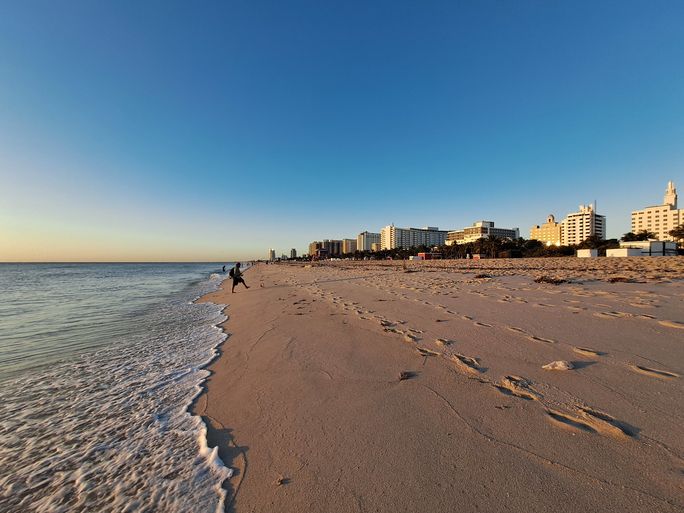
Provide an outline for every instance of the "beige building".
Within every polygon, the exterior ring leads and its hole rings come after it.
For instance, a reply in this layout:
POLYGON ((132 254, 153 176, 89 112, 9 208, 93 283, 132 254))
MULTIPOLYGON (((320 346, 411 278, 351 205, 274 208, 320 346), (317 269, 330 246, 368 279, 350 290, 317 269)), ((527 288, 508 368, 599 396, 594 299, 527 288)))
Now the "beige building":
POLYGON ((381 237, 380 233, 373 233, 366 231, 358 234, 357 239, 357 251, 372 251, 372 244, 381 242, 381 237))
POLYGON ((414 228, 398 228, 393 225, 389 225, 381 230, 380 236, 381 247, 383 250, 401 248, 408 249, 422 245, 430 247, 444 245, 448 231, 440 230, 436 227, 414 228))
POLYGON ((658 240, 665 241, 671 241, 675 239, 667 233, 673 229, 684 223, 684 209, 677 209, 677 193, 673 182, 669 181, 664 198, 664 204, 662 205, 648 207, 642 210, 633 211, 631 215, 631 232, 636 233, 645 230, 655 233, 658 240))
POLYGON ((353 253, 357 250, 357 240, 355 239, 343 239, 342 242, 342 254, 346 254, 353 253))
POLYGON ((275 250, 271 248, 268 252, 268 261, 272 261, 271 262, 275 261, 275 250))
POLYGON ((562 228, 560 223, 555 222, 555 218, 551 213, 547 218, 546 223, 532 227, 530 234, 530 239, 541 241, 548 246, 554 245, 559 246, 562 244, 562 228))
POLYGON ((314 256, 318 254, 317 252, 322 248, 322 242, 318 241, 314 241, 309 244, 309 256, 314 256))
POLYGON ((371 244, 371 251, 374 252, 380 251, 382 249, 381 244, 380 242, 375 242, 371 244))
POLYGON ((606 232, 606 221, 605 216, 596 214, 594 205, 579 205, 579 212, 568 214, 561 224, 561 241, 563 245, 574 245, 579 244, 591 236, 598 236, 600 240, 605 240, 606 232))
POLYGON ((459 230, 449 231, 445 242, 446 245, 459 244, 463 244, 476 241, 482 238, 488 238, 493 237, 515 239, 519 238, 519 228, 508 229, 495 227, 494 221, 477 221, 472 226, 459 230))

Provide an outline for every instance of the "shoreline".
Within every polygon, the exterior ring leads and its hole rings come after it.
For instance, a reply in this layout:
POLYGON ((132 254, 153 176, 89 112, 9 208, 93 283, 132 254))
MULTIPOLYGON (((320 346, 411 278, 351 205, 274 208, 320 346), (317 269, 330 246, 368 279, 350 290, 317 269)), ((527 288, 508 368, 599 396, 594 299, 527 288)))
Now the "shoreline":
MULTIPOLYGON (((462 511, 488 510, 545 511, 552 507, 557 511, 679 511, 684 501, 675 470, 681 463, 684 418, 675 405, 682 392, 684 319, 677 317, 684 300, 681 264, 639 262, 627 269, 590 261, 584 277, 579 267, 562 271, 575 279, 561 285, 535 284, 533 276, 551 271, 514 258, 483 279, 474 277, 482 267, 443 269, 445 262, 416 262, 424 272, 402 272, 402 261, 259 265, 246 278, 252 288, 232 294, 230 314, 220 326, 227 335, 191 411, 207 424, 207 440, 234 474, 226 483, 226 511, 439 511, 459 505, 462 511), (540 367, 562 356, 575 365, 571 371, 546 371, 540 367), (606 283, 618 273, 642 282, 606 283)), ((228 302, 230 280, 197 301, 228 302)))
MULTIPOLYGON (((206 458, 205 452, 211 453, 215 451, 222 465, 227 471, 227 476, 219 486, 223 493, 216 512, 230 511, 233 501, 239 490, 239 481, 237 485, 230 481, 235 476, 243 476, 246 468, 246 460, 235 462, 233 457, 229 457, 229 449, 236 446, 233 440, 228 434, 222 436, 221 432, 226 430, 222 423, 207 413, 206 409, 208 398, 208 381, 215 372, 211 367, 223 356, 223 347, 232 335, 225 329, 230 317, 228 313, 229 304, 225 304, 219 313, 226 318, 214 326, 220 330, 224 337, 214 348, 215 354, 202 368, 210 374, 200 383, 198 392, 186 409, 190 415, 199 418, 203 426, 200 436, 200 454, 206 458)), ((216 291, 211 292, 195 298, 194 303, 214 303, 206 297, 223 290, 224 286, 231 286, 232 278, 226 273, 226 278, 222 280, 216 291)), ((251 265, 242 271, 244 275, 256 266, 251 265)))

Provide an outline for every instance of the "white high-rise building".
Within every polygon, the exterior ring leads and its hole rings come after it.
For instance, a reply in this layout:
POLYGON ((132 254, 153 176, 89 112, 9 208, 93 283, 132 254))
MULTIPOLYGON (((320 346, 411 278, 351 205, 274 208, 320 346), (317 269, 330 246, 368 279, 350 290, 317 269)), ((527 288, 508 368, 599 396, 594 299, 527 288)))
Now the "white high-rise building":
POLYGON ((673 182, 669 181, 667 187, 664 198, 664 204, 656 206, 647 207, 641 210, 633 211, 631 215, 631 232, 637 233, 643 230, 655 233, 658 240, 665 241, 671 241, 675 239, 667 233, 673 229, 684 223, 684 209, 677 209, 677 193, 673 182))
POLYGON ((357 251, 371 251, 374 243, 381 243, 381 237, 380 233, 373 233, 366 231, 358 234, 357 239, 357 251))
POLYGON ((596 214, 594 205, 580 205, 578 212, 568 214, 561 224, 562 240, 562 245, 572 245, 579 244, 591 236, 598 236, 601 240, 605 240, 606 234, 606 220, 605 216, 596 214))
POLYGON ((448 232, 444 230, 440 230, 436 227, 414 228, 399 228, 392 225, 383 228, 380 234, 382 250, 401 248, 408 249, 423 245, 429 247, 443 245, 445 241, 448 232))
POLYGON ((276 257, 275 256, 275 250, 273 249, 269 249, 268 256, 268 260, 271 262, 275 261, 276 257))

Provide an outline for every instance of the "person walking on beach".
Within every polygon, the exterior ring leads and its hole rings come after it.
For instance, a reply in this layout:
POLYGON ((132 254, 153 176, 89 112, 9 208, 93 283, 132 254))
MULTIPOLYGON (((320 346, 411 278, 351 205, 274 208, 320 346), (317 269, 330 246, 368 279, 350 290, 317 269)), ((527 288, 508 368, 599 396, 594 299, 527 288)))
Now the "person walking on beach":
POLYGON ((235 286, 241 283, 248 289, 249 288, 242 277, 242 273, 240 269, 241 263, 237 262, 234 268, 230 270, 229 276, 233 279, 233 283, 231 292, 234 293, 235 286))

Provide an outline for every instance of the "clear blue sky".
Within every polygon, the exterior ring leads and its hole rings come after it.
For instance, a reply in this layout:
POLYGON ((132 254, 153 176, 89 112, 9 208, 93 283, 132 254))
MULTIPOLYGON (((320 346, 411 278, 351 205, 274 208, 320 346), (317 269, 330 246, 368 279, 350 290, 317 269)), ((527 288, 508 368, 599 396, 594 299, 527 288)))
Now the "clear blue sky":
POLYGON ((523 237, 551 212, 559 218, 594 199, 607 219, 609 237, 628 231, 630 210, 661 202, 667 180, 674 179, 684 196, 684 1, 443 1, 231 1, 209 2, 131 1, 21 1, 0 3, 0 260, 181 260, 225 260, 264 257, 271 246, 280 254, 294 247, 303 252, 311 239, 348 237, 389 224, 457 229, 483 218, 505 227, 520 226, 523 237))

